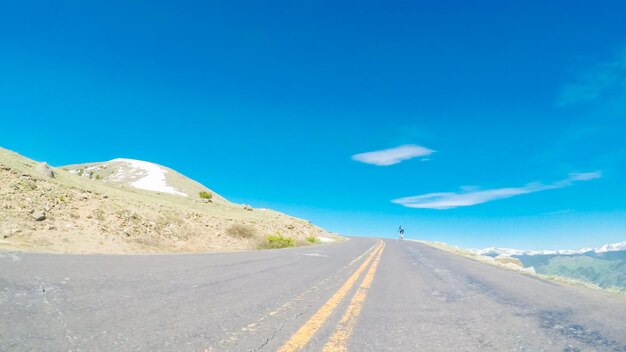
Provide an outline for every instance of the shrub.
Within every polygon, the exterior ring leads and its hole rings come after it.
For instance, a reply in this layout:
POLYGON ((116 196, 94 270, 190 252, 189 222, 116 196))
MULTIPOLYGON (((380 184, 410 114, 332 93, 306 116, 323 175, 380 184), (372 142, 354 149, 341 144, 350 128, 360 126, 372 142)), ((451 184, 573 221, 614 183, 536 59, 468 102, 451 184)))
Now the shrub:
POLYGON ((98 180, 102 179, 101 178, 101 175, 96 175, 95 179, 98 180))
POLYGON ((313 244, 320 243, 321 241, 314 236, 308 236, 307 238, 306 236, 306 241, 313 244))
POLYGON ((251 238, 255 236, 256 232, 256 231, 252 226, 239 224, 233 224, 228 228, 226 229, 226 233, 232 236, 240 238, 251 238))
POLYGON ((79 170, 77 174, 79 176, 83 176, 84 170, 83 169, 79 169, 79 170))
POLYGON ((202 191, 200 192, 199 193, 199 197, 203 199, 208 199, 208 200, 212 199, 212 193, 210 192, 202 191))
POLYGON ((263 249, 275 249, 282 248, 295 247, 296 245, 294 238, 286 237, 278 234, 276 235, 268 235, 265 243, 261 244, 259 247, 263 249))

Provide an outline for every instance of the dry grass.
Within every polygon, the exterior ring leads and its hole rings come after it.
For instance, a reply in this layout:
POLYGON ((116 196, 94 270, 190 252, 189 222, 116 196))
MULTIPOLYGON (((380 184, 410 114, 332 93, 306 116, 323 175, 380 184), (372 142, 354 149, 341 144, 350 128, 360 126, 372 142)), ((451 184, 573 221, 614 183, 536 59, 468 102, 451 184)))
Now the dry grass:
POLYGON ((308 221, 267 209, 244 210, 241 205, 225 202, 206 203, 196 197, 182 197, 168 194, 146 191, 79 176, 54 167, 55 178, 43 178, 34 171, 35 162, 0 147, 0 205, 0 250, 20 250, 71 253, 123 253, 235 251, 256 248, 259 242, 265 239, 256 234, 283 233, 300 242, 315 234, 328 234, 324 230, 312 225, 308 221), (47 218, 43 221, 34 221, 32 211, 44 211, 47 218))
POLYGON ((238 238, 242 238, 247 239, 254 238, 256 234, 256 230, 251 226, 250 225, 238 224, 234 224, 232 225, 226 229, 226 233, 231 236, 238 238))

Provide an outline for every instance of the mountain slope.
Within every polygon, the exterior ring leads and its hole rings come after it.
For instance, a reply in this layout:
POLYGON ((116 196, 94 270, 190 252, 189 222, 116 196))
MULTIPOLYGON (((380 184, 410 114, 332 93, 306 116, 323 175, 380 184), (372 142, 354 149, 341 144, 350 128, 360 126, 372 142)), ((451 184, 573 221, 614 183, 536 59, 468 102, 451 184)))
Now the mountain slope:
POLYGON ((60 168, 82 177, 101 180, 106 183, 112 183, 152 191, 172 194, 182 196, 188 196, 198 198, 200 192, 208 192, 212 194, 212 200, 216 202, 226 203, 225 199, 203 185, 169 168, 153 163, 145 161, 130 159, 118 158, 111 161, 69 165, 60 168))
POLYGON ((604 288, 618 288, 626 291, 626 251, 613 251, 598 254, 594 252, 572 255, 524 255, 515 257, 522 261, 523 264, 526 268, 532 266, 537 273, 571 278, 594 284, 604 288))
POLYGON ((507 256, 520 260, 525 268, 532 267, 534 271, 540 274, 565 277, 591 283, 604 288, 617 288, 626 291, 626 241, 618 243, 605 245, 595 248, 584 248, 577 250, 522 250, 506 248, 488 248, 480 250, 470 250, 475 254, 492 257, 501 256, 507 256))
POLYGON ((329 237, 326 231, 304 220, 266 209, 256 209, 227 202, 215 194, 213 203, 199 198, 195 192, 200 189, 208 189, 180 175, 168 169, 166 173, 166 190, 190 194, 186 197, 177 193, 141 189, 136 186, 155 185, 164 186, 160 178, 161 172, 152 172, 152 183, 143 181, 150 172, 129 172, 122 181, 106 180, 107 172, 117 173, 120 168, 134 169, 137 165, 124 161, 116 161, 86 165, 81 175, 70 166, 67 171, 30 160, 16 153, 0 148, 0 246, 0 250, 25 250, 84 253, 132 253, 155 252, 197 252, 254 249, 264 245, 267 236, 279 234, 293 239, 299 244, 308 244, 307 237, 329 237), (91 178, 85 176, 85 168, 95 166, 95 171, 91 178))

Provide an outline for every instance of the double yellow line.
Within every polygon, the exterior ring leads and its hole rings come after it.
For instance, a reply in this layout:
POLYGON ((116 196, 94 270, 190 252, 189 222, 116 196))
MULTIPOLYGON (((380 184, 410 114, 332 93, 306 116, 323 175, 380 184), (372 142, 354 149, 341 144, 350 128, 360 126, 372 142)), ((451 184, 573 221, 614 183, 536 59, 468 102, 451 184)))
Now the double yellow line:
POLYGON ((333 334, 322 351, 328 352, 335 351, 346 351, 349 338, 353 330, 367 294, 367 292, 371 285, 381 257, 384 247, 384 242, 379 241, 372 252, 361 265, 347 280, 331 298, 277 351, 282 352, 298 351, 306 346, 311 339, 346 296, 370 263, 372 263, 337 326, 333 334))

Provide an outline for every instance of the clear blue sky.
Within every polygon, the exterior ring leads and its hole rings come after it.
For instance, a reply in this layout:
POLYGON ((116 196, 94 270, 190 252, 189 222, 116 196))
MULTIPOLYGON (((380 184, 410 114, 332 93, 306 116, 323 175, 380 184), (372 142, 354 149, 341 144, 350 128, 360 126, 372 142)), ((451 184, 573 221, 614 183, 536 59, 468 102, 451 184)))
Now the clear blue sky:
POLYGON ((443 241, 467 247, 506 246, 522 248, 576 248, 626 240, 626 5, 621 1, 568 2, 524 1, 357 1, 353 2, 319 1, 81 1, 52 2, 4 1, 0 6, 0 145, 29 157, 60 165, 125 157, 146 160, 169 166, 203 183, 233 201, 278 209, 342 234, 393 237, 399 223, 405 226, 407 237, 443 241), (364 154, 408 145, 399 151, 406 160, 393 159, 394 150, 364 154))

